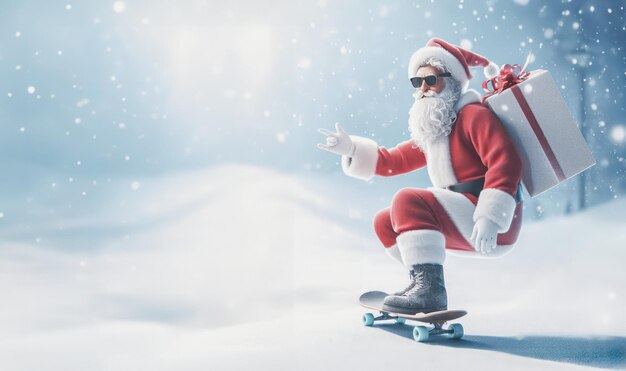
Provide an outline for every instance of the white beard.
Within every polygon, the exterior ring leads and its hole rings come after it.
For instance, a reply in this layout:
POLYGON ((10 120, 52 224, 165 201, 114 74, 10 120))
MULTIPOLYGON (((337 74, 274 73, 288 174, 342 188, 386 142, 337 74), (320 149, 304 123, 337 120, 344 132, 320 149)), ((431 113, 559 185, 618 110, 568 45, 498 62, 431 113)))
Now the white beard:
POLYGON ((422 151, 425 151, 428 144, 437 139, 443 137, 448 136, 456 119, 455 105, 460 97, 460 85, 454 83, 447 83, 442 92, 438 94, 431 92, 422 93, 420 90, 414 94, 415 100, 409 112, 409 130, 411 137, 422 151))

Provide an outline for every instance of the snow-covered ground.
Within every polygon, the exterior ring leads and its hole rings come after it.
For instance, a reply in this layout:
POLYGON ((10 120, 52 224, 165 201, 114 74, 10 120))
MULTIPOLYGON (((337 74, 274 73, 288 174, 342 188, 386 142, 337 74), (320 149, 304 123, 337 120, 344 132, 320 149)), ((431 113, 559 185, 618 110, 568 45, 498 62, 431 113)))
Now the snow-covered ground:
MULTIPOLYGON (((448 257, 445 270, 450 306, 470 311, 462 320, 467 336, 461 341, 441 340, 423 344, 413 342, 410 326, 384 325, 367 328, 360 321, 365 310, 356 303, 360 292, 373 289, 392 290, 406 285, 407 273, 383 253, 370 228, 371 215, 358 213, 361 196, 348 190, 334 190, 331 181, 316 182, 260 168, 233 165, 155 179, 143 179, 137 197, 127 201, 124 215, 102 208, 98 212, 64 224, 63 233, 40 244, 5 238, 0 251, 0 289, 3 299, 0 308, 0 369, 7 370, 223 370, 418 369, 543 369, 626 368, 626 216, 624 199, 576 215, 526 224, 515 251, 499 260, 482 260, 448 257)), ((16 235, 8 226, 0 231, 4 237, 16 235)), ((113 192, 105 203, 114 204, 117 196, 113 192)), ((42 234, 34 227, 33 237, 42 234)))

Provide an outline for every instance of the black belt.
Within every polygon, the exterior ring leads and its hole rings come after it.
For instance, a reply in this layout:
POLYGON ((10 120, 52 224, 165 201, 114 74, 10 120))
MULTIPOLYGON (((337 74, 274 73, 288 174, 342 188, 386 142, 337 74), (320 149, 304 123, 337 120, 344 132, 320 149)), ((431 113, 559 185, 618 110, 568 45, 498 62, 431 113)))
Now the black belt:
MULTIPOLYGON (((447 189, 455 192, 464 193, 469 193, 479 198, 480 193, 484 187, 485 178, 483 177, 468 181, 459 183, 445 187, 447 189)), ((523 201, 522 187, 521 182, 518 186, 518 189, 516 193, 515 198, 516 203, 519 203, 523 201)))

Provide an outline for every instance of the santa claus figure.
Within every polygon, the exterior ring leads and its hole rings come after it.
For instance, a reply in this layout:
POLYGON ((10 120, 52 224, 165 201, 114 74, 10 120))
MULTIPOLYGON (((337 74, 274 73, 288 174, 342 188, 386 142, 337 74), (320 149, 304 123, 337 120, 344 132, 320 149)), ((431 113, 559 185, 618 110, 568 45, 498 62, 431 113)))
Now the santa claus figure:
POLYGON ((317 145, 322 149, 342 156, 342 168, 347 175, 368 181, 374 176, 395 176, 426 167, 433 187, 425 189, 405 188, 396 193, 389 207, 378 212, 374 219, 374 228, 387 253, 409 269, 411 281, 408 287, 387 297, 384 303, 384 309, 391 312, 411 314, 447 309, 447 296, 444 282, 443 267, 447 252, 482 257, 498 257, 510 251, 518 236, 521 225, 521 161, 505 130, 494 114, 480 102, 480 96, 475 90, 468 90, 471 67, 483 66, 486 77, 494 77, 498 72, 498 66, 481 56, 439 39, 433 39, 411 56, 407 74, 415 90, 415 101, 409 112, 409 130, 411 138, 390 149, 379 146, 372 139, 348 135, 337 123, 335 132, 319 129, 326 136, 326 143, 317 145))

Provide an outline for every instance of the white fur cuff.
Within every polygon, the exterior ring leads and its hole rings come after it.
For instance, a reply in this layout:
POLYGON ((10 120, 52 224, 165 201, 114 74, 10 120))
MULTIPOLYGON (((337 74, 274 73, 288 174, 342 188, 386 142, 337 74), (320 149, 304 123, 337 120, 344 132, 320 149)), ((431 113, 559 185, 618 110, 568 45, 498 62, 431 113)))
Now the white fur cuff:
POLYGON ((445 238, 441 232, 433 230, 415 230, 402 233, 397 238, 397 244, 401 254, 405 266, 409 268, 417 264, 436 264, 443 265, 445 258, 445 238))
POLYGON ((378 158, 378 147, 377 143, 370 139, 356 136, 350 136, 355 146, 354 154, 352 157, 346 156, 342 156, 342 167, 345 174, 363 180, 369 180, 373 178, 375 174, 378 158))
POLYGON ((403 265, 404 265, 401 254, 397 245, 394 245, 388 248, 385 248, 385 251, 387 254, 389 256, 394 260, 398 262, 403 265))
POLYGON ((497 224, 499 228, 498 233, 504 233, 509 230, 514 214, 516 206, 516 202, 514 198, 506 192, 494 188, 482 189, 479 196, 477 205, 473 215, 473 221, 475 222, 480 218, 485 217, 497 224))

